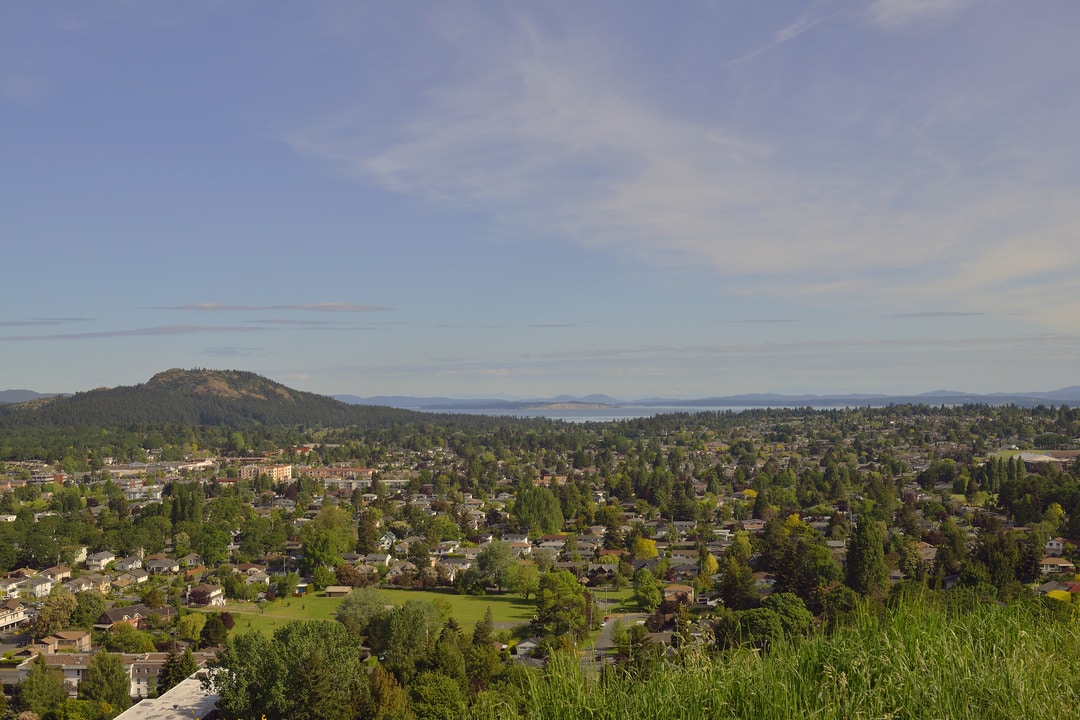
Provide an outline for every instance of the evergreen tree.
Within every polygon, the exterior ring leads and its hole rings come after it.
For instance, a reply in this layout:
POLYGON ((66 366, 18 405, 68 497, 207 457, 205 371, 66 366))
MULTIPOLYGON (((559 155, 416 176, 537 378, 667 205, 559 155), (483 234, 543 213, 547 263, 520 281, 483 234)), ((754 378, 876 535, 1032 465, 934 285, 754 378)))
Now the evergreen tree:
POLYGON ((200 641, 203 647, 213 647, 222 646, 227 638, 228 632, 219 614, 216 613, 209 616, 200 634, 200 641))
POLYGON ((726 607, 735 610, 743 610, 755 607, 760 600, 752 570, 749 565, 751 550, 750 542, 745 533, 739 533, 730 547, 726 550, 721 565, 721 577, 716 587, 726 607))
POLYGON ((189 647, 181 655, 174 645, 170 648, 165 662, 157 677, 157 694, 161 695, 193 674, 198 668, 189 647))
POLYGON ((858 594, 866 596, 882 596, 888 587, 889 572, 884 560, 884 538, 880 523, 864 518, 856 524, 847 550, 845 573, 845 583, 858 594))
POLYGON ((485 647, 491 646, 493 642, 493 632, 494 628, 493 621, 493 617, 490 604, 488 605, 485 612, 484 618, 475 624, 472 639, 472 644, 476 646, 485 647))

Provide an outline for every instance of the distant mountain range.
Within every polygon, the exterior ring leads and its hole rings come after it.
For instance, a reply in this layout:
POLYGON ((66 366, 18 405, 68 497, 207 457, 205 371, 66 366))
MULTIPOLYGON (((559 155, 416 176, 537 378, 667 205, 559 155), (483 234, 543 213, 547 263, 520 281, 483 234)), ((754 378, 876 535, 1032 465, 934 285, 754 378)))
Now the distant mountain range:
POLYGON ((459 399, 440 397, 384 396, 362 397, 351 395, 334 395, 335 399, 351 404, 380 405, 412 410, 445 412, 490 410, 496 411, 535 410, 570 408, 622 408, 633 407, 656 408, 775 407, 841 407, 863 405, 913 404, 980 404, 1031 406, 1055 404, 1080 405, 1080 386, 1072 386, 1053 391, 1041 392, 977 394, 957 391, 940 390, 913 395, 863 394, 809 395, 789 395, 768 393, 721 396, 693 399, 684 399, 652 397, 633 400, 622 400, 606 395, 560 396, 519 400, 507 400, 487 398, 459 399))
POLYGON ((27 390, 8 390, 0 391, 0 404, 10 404, 26 402, 37 399, 53 397, 57 394, 45 394, 27 390))
POLYGON ((463 399, 436 397, 338 395, 330 397, 295 390, 250 372, 173 369, 156 374, 141 385, 97 389, 72 395, 49 395, 26 390, 0 391, 0 426, 113 425, 172 423, 234 426, 300 424, 311 426, 379 425, 420 419, 414 412, 447 413, 512 414, 516 412, 602 409, 609 408, 648 408, 657 412, 717 408, 790 407, 834 407, 899 404, 966 404, 1067 405, 1080 406, 1080 385, 1046 392, 977 394, 942 390, 915 395, 859 394, 821 395, 746 394, 689 399, 649 397, 629 401, 601 394, 508 400, 487 398, 463 399))

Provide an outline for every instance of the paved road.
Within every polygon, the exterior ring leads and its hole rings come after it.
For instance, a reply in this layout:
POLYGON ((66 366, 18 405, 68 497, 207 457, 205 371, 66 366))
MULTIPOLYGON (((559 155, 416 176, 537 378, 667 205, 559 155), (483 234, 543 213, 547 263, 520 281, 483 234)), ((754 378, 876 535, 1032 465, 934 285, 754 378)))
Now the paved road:
POLYGON ((648 617, 647 613, 624 613, 626 614, 611 615, 609 620, 604 623, 598 636, 591 649, 583 654, 581 660, 582 668, 585 673, 590 675, 595 673, 602 664, 612 661, 615 646, 611 636, 614 628, 616 619, 620 620, 624 626, 632 625, 648 617))

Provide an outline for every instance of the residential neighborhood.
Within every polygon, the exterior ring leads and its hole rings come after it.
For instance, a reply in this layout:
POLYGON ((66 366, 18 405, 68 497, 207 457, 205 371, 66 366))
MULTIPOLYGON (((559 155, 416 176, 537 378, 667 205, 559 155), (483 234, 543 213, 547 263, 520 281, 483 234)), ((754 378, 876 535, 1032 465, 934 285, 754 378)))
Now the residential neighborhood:
MULTIPOLYGON (((1019 416, 1020 433, 1009 432, 1004 413, 900 408, 835 414, 791 411, 657 422, 648 430, 560 428, 502 438, 497 434, 396 444, 314 442, 268 449, 256 456, 186 454, 180 462, 158 460, 164 449, 146 448, 143 463, 99 457, 96 469, 73 473, 41 461, 10 461, 3 466, 0 529, 5 547, 0 628, 8 645, 9 686, 25 680, 41 661, 60 670, 73 699, 95 653, 117 653, 129 678, 132 699, 154 697, 167 653, 190 650, 198 668, 207 665, 228 633, 204 634, 203 619, 234 623, 233 612, 296 596, 346 600, 357 587, 536 597, 545 577, 563 574, 592 599, 629 591, 644 617, 645 640, 663 648, 678 643, 677 636, 711 637, 718 612, 742 612, 790 593, 816 617, 823 617, 829 594, 838 587, 880 598, 907 582, 942 591, 965 586, 1007 601, 1021 593, 1067 598, 1080 593, 1076 569, 1080 500, 1072 495, 1080 463, 1065 434, 1064 449, 1021 450, 1036 440, 1033 417, 1019 416), (865 587, 853 568, 871 568, 865 587)), ((510 642, 506 661, 542 665, 552 646, 536 628, 510 642)), ((600 609, 581 632, 602 627, 600 609)), ((617 663, 615 645, 602 659, 617 663)), ((1047 430, 1061 421, 1042 417, 1047 430)))

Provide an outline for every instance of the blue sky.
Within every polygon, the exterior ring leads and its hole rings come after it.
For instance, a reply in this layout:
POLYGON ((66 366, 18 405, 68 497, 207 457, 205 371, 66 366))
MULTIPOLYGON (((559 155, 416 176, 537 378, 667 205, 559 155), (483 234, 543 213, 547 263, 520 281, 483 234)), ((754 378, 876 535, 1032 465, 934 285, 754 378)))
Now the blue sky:
POLYGON ((1080 7, 1074 0, 872 0, 841 2, 237 2, 4 3, 0 8, 0 387, 62 392, 140 382, 169 367, 245 368, 307 391, 361 395, 536 396, 601 392, 620 397, 690 397, 747 392, 882 392, 1047 390, 1080 383, 1080 7))

